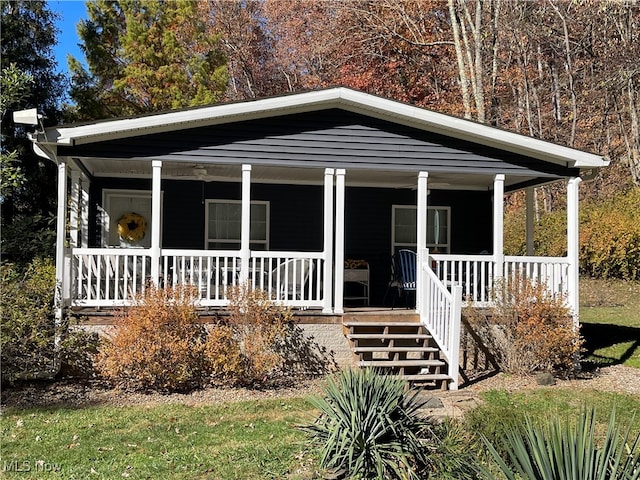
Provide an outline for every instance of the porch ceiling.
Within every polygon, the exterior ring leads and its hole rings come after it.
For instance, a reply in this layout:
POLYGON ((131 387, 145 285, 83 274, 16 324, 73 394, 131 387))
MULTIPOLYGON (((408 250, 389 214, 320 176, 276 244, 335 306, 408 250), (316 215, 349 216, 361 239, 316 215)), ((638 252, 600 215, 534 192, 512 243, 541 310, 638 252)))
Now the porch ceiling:
MULTIPOLYGON (((241 182, 241 166, 237 165, 176 162, 163 162, 162 179, 183 180, 241 182)), ((150 160, 126 159, 74 158, 75 162, 86 172, 95 177, 136 178, 151 178, 152 172, 150 160)), ((353 168, 346 171, 346 181, 348 186, 398 188, 416 188, 418 171, 378 170, 366 168, 353 168)), ((322 184, 324 180, 324 170, 320 168, 287 167, 255 165, 252 168, 252 181, 259 183, 306 184, 322 184)), ((430 189, 455 190, 492 190, 494 175, 489 173, 485 174, 468 174, 453 172, 429 172, 428 184, 430 189)), ((507 176, 505 186, 508 190, 523 184, 550 182, 549 178, 540 179, 533 176, 507 176)))

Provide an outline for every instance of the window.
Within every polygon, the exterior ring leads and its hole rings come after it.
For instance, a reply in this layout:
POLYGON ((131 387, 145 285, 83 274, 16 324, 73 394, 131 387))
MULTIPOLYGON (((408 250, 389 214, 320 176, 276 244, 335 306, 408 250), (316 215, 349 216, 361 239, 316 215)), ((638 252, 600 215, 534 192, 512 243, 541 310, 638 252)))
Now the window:
MULTIPOLYGON (((406 248, 415 250, 417 246, 417 230, 416 226, 417 214, 417 206, 394 205, 392 212, 392 253, 395 254, 399 249, 406 248)), ((440 253, 448 253, 450 248, 450 207, 433 207, 429 206, 427 209, 427 249, 436 250, 440 253)))
MULTIPOLYGON (((206 207, 206 243, 207 249, 236 250, 240 248, 241 236, 241 201, 227 200, 208 200, 206 207)), ((256 201, 251 203, 250 222, 250 249, 255 250, 268 250, 269 216, 269 202, 256 201)))

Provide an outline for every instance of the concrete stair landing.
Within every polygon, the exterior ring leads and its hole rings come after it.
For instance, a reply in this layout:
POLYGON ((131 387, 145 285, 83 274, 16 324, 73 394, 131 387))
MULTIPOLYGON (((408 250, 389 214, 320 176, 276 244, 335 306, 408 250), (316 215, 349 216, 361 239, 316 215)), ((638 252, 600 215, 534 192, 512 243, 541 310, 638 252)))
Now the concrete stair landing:
POLYGON ((348 321, 343 324, 346 337, 350 340, 353 353, 358 356, 358 367, 375 367, 383 373, 399 376, 413 383, 429 387, 447 389, 450 378, 447 373, 447 364, 442 358, 441 354, 432 337, 422 324, 416 321, 398 321, 384 319, 375 321, 348 321))

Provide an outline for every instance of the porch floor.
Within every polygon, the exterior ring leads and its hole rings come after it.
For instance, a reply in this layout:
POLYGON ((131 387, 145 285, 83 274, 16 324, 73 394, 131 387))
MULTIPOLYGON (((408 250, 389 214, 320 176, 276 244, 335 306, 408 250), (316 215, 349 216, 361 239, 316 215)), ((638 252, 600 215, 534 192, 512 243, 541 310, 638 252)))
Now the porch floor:
MULTIPOLYGON (((419 321, 419 316, 414 309, 381 307, 360 307, 346 307, 343 314, 326 314, 316 310, 293 310, 294 319, 300 324, 340 324, 350 322, 378 322, 395 321, 419 321)), ((71 310, 72 314, 80 320, 83 325, 113 325, 118 308, 75 307, 71 310)), ((228 315, 227 310, 210 308, 212 309, 199 309, 198 313, 203 323, 215 323, 218 319, 228 315)))

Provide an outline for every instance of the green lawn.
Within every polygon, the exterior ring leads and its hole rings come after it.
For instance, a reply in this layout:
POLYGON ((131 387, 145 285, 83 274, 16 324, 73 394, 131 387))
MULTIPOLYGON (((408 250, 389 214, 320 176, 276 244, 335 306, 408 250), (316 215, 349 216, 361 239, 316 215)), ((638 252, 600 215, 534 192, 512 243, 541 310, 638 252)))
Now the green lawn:
POLYGON ((311 408, 304 399, 229 403, 213 406, 192 407, 180 405, 170 405, 147 407, 117 407, 95 406, 82 409, 12 410, 4 413, 1 422, 2 456, 3 478, 36 478, 47 470, 47 478, 84 479, 145 478, 188 479, 257 479, 306 478, 302 472, 313 462, 305 451, 305 435, 293 426, 308 418, 311 408), (16 468, 31 472, 15 472, 16 468))
POLYGON ((514 393, 501 390, 488 391, 483 394, 484 403, 467 414, 464 422, 470 431, 481 433, 493 439, 500 437, 502 433, 509 425, 522 421, 526 415, 533 418, 546 419, 553 415, 563 418, 573 416, 586 406, 595 408, 596 418, 600 425, 606 425, 611 411, 615 408, 618 421, 623 425, 631 427, 631 431, 636 434, 640 431, 640 396, 588 390, 579 390, 564 388, 556 388, 543 387, 514 393))
POLYGON ((620 364, 640 368, 640 282, 607 281, 582 278, 580 284, 580 320, 582 324, 582 333, 586 341, 586 359, 596 365, 620 364))
MULTIPOLYGON (((312 408, 305 399, 248 401, 206 406, 171 405, 124 407, 95 406, 79 409, 58 408, 25 410, 5 409, 0 419, 0 465, 2 478, 129 479, 164 478, 169 479, 315 479, 323 477, 317 471, 316 453, 307 449, 304 434, 294 427, 311 419, 312 408)), ((614 405, 622 424, 632 423, 633 432, 640 432, 640 396, 545 387, 517 393, 495 391, 484 394, 486 403, 467 414, 464 423, 467 431, 497 437, 507 423, 523 418, 525 414, 544 417, 554 414, 571 417, 585 405, 595 405, 599 421, 604 422, 614 405), (633 421, 632 412, 639 412, 633 421)), ((622 363, 640 368, 640 283, 581 281, 581 315, 588 359, 598 365, 622 363)))
MULTIPOLYGON (((277 399, 206 406, 167 405, 124 407, 94 406, 81 409, 7 409, 0 419, 2 478, 129 479, 290 479, 308 480, 324 478, 318 471, 316 452, 307 448, 304 434, 294 427, 312 418, 313 411, 306 399, 277 399)), ((526 415, 543 418, 556 414, 562 417, 575 415, 585 405, 594 406, 602 429, 611 410, 615 405, 621 425, 630 425, 633 432, 640 432, 640 397, 613 393, 544 387, 517 393, 494 391, 484 393, 484 404, 468 413, 462 424, 467 432, 482 433, 493 439, 497 438, 508 424, 518 421, 526 415)), ((479 448, 480 443, 476 441, 473 448, 479 448)))

